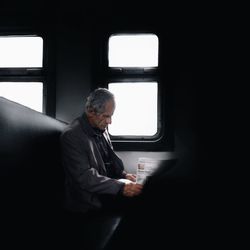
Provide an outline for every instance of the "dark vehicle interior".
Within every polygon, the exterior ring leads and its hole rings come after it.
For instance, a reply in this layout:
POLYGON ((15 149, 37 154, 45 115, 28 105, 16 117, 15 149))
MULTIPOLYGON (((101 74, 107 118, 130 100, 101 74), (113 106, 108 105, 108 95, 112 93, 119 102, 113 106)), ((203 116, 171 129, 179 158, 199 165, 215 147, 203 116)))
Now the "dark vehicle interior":
MULTIPOLYGON (((195 72, 195 49, 198 36, 196 15, 192 4, 171 4, 155 1, 91 1, 87 2, 63 1, 50 3, 41 1, 14 1, 1 3, 0 28, 0 184, 1 209, 0 224, 1 230, 0 249, 13 249, 17 246, 27 249, 111 249, 162 249, 201 248, 205 243, 200 243, 204 236, 201 205, 203 196, 200 180, 200 160, 198 156, 196 126, 196 88, 193 80, 195 72), (126 168, 132 173, 136 173, 138 159, 142 157, 157 159, 160 165, 157 171, 149 178, 134 210, 125 216, 115 213, 105 217, 98 217, 83 221, 70 221, 63 208, 64 186, 64 174, 61 162, 59 139, 61 132, 72 120, 83 112, 84 101, 90 92, 97 87, 112 88, 119 95, 124 97, 125 113, 129 114, 139 106, 133 118, 126 118, 136 123, 136 116, 140 113, 151 118, 139 124, 137 132, 127 132, 128 124, 124 131, 110 129, 111 139, 115 150, 123 160, 126 168), (127 36, 132 39, 141 35, 152 38, 156 45, 157 60, 153 65, 145 66, 146 59, 142 60, 141 65, 119 66, 115 61, 111 63, 113 47, 112 41, 120 41, 127 36), (9 54, 3 55, 11 41, 5 43, 6 39, 23 37, 36 38, 41 46, 41 64, 27 66, 8 64, 9 54), (39 96, 40 103, 39 110, 8 96, 4 88, 9 84, 23 84, 30 86, 34 83, 39 83, 42 87, 39 96), (121 86, 130 88, 131 84, 139 89, 134 100, 131 91, 127 96, 121 86), (141 132, 146 124, 154 120, 152 132, 141 132), (144 100, 142 89, 152 85, 144 100), (154 104, 155 110, 150 111, 154 104)), ((121 52, 127 55, 126 42, 120 47, 121 52)), ((21 58, 29 57, 28 52, 32 50, 28 46, 27 51, 21 58)), ((15 90, 9 92, 21 94, 21 90, 15 90)), ((26 91, 29 97, 36 93, 26 91)))

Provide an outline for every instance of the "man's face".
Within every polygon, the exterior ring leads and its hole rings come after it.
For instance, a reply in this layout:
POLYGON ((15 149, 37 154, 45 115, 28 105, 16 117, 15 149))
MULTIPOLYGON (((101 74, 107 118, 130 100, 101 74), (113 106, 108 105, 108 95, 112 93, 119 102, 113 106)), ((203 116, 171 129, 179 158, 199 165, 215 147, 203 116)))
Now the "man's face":
POLYGON ((108 125, 112 123, 112 116, 114 112, 115 108, 115 104, 114 100, 110 100, 106 103, 104 112, 100 114, 97 114, 93 112, 91 115, 91 119, 90 121, 93 126, 102 130, 105 130, 108 126, 108 125))

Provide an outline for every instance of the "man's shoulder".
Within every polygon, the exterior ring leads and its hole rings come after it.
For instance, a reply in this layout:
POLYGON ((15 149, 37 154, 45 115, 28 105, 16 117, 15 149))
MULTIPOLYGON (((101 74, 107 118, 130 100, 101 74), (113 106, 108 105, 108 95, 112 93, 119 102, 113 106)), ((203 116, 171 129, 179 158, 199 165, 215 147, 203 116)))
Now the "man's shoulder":
POLYGON ((64 137, 64 136, 68 136, 81 133, 82 132, 80 123, 79 118, 77 118, 74 120, 69 124, 68 124, 62 132, 61 136, 64 137))

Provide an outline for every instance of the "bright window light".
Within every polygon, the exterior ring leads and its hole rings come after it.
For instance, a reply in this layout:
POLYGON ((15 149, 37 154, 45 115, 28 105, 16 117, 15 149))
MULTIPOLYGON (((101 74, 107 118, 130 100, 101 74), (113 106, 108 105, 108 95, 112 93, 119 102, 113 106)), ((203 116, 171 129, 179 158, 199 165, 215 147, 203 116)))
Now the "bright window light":
POLYGON ((109 49, 108 53, 109 67, 158 67, 158 37, 153 34, 138 34, 136 35, 114 35, 110 37, 109 42, 109 49))
POLYGON ((4 97, 11 100, 12 101, 16 102, 33 109, 37 111, 42 112, 43 108, 43 83, 41 82, 0 82, 0 96, 4 97))
POLYGON ((157 82, 127 82, 123 83, 109 83, 108 87, 111 92, 115 95, 116 104, 116 108, 114 114, 112 118, 112 123, 109 127, 109 133, 114 136, 154 136, 157 132, 157 120, 158 86, 157 82))
POLYGON ((0 36, 0 68, 20 67, 42 67, 43 57, 43 39, 40 37, 24 37, 26 36, 20 37, 6 37, 0 36))

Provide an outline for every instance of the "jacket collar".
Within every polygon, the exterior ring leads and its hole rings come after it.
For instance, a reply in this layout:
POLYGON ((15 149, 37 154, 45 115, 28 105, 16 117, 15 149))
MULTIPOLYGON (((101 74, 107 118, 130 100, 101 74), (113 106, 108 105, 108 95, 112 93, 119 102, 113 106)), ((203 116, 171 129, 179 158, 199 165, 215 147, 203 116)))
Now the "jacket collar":
POLYGON ((80 117, 79 118, 80 123, 83 130, 89 135, 94 137, 97 136, 101 136, 105 131, 101 132, 103 131, 96 129, 92 127, 88 120, 86 113, 82 113, 84 114, 80 117))

